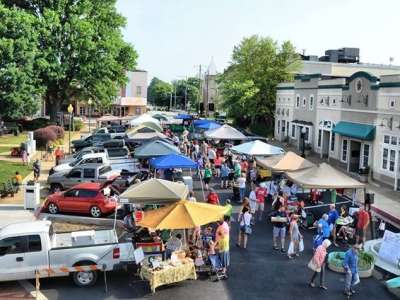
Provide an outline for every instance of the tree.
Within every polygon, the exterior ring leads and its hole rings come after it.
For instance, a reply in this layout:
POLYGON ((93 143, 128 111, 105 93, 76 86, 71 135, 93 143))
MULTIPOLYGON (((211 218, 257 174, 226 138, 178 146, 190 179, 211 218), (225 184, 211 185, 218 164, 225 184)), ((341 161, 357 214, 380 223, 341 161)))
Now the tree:
POLYGON ((169 107, 171 94, 173 90, 172 85, 168 83, 163 81, 156 77, 154 77, 151 81, 149 86, 148 89, 148 99, 151 104, 156 106, 160 106, 169 107))
POLYGON ((275 107, 276 88, 279 83, 286 81, 292 80, 295 73, 301 66, 301 61, 292 44, 288 40, 280 45, 269 37, 265 38, 254 35, 242 40, 239 45, 235 46, 232 55, 232 60, 229 66, 219 78, 220 92, 224 101, 223 105, 229 114, 239 122, 246 123, 246 125, 253 124, 258 121, 268 122, 271 127, 273 122, 275 107), (240 108, 243 112, 242 114, 238 113, 240 108))
POLYGON ((37 34, 35 30, 35 18, 21 10, 13 9, 9 9, 0 4, 0 103, 0 116, 6 118, 10 118, 14 119, 32 115, 37 112, 39 106, 41 94, 43 91, 35 66, 35 58, 37 54, 37 34))
POLYGON ((183 109, 187 108, 188 109, 197 110, 198 102, 200 93, 199 89, 199 85, 200 81, 197 77, 190 77, 188 79, 182 80, 173 81, 172 83, 176 90, 176 98, 177 96, 176 105, 177 107, 183 109))
POLYGON ((127 82, 126 71, 133 70, 136 65, 137 54, 131 45, 123 41, 121 29, 126 23, 125 18, 118 13, 115 6, 116 0, 103 0, 99 1, 83 0, 47 0, 43 1, 31 0, 1 0, 12 10, 22 9, 35 18, 35 29, 38 34, 36 62, 39 72, 39 78, 44 88, 43 97, 47 102, 50 115, 53 120, 63 104, 67 104, 74 100, 84 101, 90 98, 102 106, 109 104, 114 100, 119 90, 127 82))

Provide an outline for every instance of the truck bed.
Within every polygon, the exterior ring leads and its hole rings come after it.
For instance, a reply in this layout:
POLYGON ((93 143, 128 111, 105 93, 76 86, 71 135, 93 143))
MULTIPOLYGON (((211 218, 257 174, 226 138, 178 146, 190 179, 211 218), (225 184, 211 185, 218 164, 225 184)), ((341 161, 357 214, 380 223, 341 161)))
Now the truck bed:
POLYGON ((87 231, 80 231, 69 233, 63 233, 53 234, 51 241, 52 243, 52 249, 63 248, 67 248, 80 247, 100 245, 118 243, 117 237, 113 230, 89 230, 87 231))

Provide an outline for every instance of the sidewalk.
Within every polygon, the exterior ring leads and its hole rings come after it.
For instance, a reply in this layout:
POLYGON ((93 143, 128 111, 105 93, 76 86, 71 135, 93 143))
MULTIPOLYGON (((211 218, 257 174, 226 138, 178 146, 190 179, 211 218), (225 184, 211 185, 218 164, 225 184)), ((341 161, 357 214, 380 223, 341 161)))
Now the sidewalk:
MULTIPOLYGON (((383 185, 377 182, 371 181, 366 184, 366 192, 370 192, 375 194, 375 201, 373 205, 371 205, 371 209, 378 217, 400 229, 400 192, 395 191, 391 188, 383 185)), ((329 164, 339 170, 351 176, 346 170, 336 165, 329 162, 328 159, 321 158, 319 154, 313 152, 308 156, 306 158, 314 163, 319 164, 325 162, 329 164)), ((300 151, 295 147, 291 145, 289 146, 283 144, 277 141, 271 141, 270 143, 281 147, 288 151, 289 150, 296 153, 300 155, 300 151)))

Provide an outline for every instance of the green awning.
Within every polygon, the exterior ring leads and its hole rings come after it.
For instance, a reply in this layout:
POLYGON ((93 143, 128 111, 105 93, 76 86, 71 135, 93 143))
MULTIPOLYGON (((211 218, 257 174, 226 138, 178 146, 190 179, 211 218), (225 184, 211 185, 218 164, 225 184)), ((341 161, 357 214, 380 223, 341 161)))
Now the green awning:
POLYGON ((333 128, 333 132, 341 135, 344 136, 370 141, 374 139, 375 133, 375 126, 373 125, 368 125, 364 124, 356 123, 341 121, 333 128))

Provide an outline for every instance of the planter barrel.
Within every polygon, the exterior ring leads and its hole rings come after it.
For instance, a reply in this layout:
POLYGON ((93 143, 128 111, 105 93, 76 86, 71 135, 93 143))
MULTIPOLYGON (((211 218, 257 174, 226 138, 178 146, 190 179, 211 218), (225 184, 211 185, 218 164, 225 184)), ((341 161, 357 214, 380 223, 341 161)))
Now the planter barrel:
MULTIPOLYGON (((328 256, 328 268, 333 271, 335 272, 342 273, 344 274, 345 272, 343 267, 341 266, 337 266, 337 265, 332 263, 332 260, 334 257, 338 252, 330 252, 328 256)), ((359 268, 359 277, 362 278, 367 278, 371 277, 374 269, 374 264, 372 264, 369 269, 365 270, 360 270, 359 268)))

